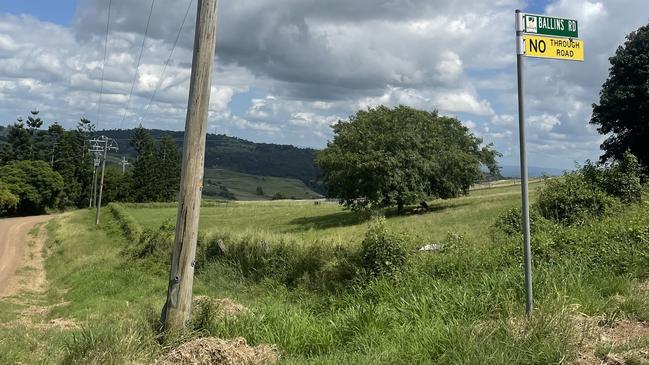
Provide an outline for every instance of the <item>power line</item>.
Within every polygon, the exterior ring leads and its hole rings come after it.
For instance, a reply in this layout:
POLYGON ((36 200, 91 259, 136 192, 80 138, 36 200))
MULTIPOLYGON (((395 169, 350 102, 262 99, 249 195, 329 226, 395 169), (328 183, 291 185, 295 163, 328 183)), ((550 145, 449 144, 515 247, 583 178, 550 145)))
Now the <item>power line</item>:
POLYGON ((144 108, 142 117, 139 123, 143 122, 149 107, 153 101, 158 91, 161 86, 164 79, 165 73, 169 63, 173 55, 175 49, 178 42, 184 26, 192 4, 194 0, 190 0, 185 13, 178 32, 174 41, 170 54, 165 63, 159 80, 153 92, 149 101, 144 108))
POLYGON ((102 66, 101 77, 101 82, 99 99, 97 109, 97 116, 96 127, 99 128, 100 116, 100 111, 102 99, 103 92, 104 72, 106 60, 107 52, 107 45, 109 32, 109 28, 111 8, 112 0, 109 0, 108 7, 108 12, 106 26, 106 30, 104 50, 102 66))
POLYGON ((152 0, 148 17, 143 38, 139 55, 136 68, 134 77, 127 102, 127 105, 124 111, 122 118, 120 122, 120 130, 122 126, 129 108, 130 108, 130 103, 135 84, 136 83, 143 52, 147 36, 151 18, 153 7, 154 9, 155 0, 152 0))

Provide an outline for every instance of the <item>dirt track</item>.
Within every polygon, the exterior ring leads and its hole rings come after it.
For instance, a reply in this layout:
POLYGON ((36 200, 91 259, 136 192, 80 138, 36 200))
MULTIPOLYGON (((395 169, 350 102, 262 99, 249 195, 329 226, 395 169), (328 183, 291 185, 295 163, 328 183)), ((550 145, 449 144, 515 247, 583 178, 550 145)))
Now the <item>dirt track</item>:
POLYGON ((17 269, 21 267, 25 261, 26 246, 29 241, 28 234, 34 225, 40 223, 45 222, 52 218, 52 215, 42 215, 40 216, 35 216, 14 218, 0 219, 0 297, 10 296, 15 292, 17 285, 17 280, 15 274, 17 269))

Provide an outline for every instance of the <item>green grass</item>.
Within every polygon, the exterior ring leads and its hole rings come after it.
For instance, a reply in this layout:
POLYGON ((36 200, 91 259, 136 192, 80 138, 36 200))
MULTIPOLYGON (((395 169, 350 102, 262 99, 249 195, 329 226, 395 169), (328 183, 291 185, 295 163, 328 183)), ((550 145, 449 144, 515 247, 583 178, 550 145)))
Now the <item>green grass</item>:
MULTIPOLYGON (((472 191, 469 197, 433 202, 431 213, 395 216, 388 210, 387 226, 410 235, 415 241, 444 240, 448 231, 461 234, 453 248, 441 253, 411 254, 409 265, 399 274, 332 290, 317 290, 300 282, 289 287, 272 276, 252 279, 243 275, 241 268, 217 259, 198 268, 193 293, 215 297, 228 297, 248 307, 252 313, 241 317, 200 322, 185 338, 208 335, 224 338, 243 336, 252 344, 276 344, 284 364, 431 364, 544 364, 569 363, 576 358, 581 334, 574 322, 578 312, 594 315, 616 313, 622 318, 649 320, 649 293, 640 285, 646 272, 614 274, 607 266, 587 266, 574 256, 557 263, 535 262, 534 283, 536 305, 533 317, 525 320, 523 280, 518 240, 503 242, 489 235, 489 227, 499 213, 519 204, 518 186, 508 186, 472 191)), ((64 215, 48 225, 49 236, 46 266, 50 288, 41 300, 48 305, 64 302, 70 303, 52 308, 45 319, 62 318, 73 320, 82 327, 72 331, 39 331, 32 328, 10 329, 0 326, 0 363, 144 363, 149 363, 183 339, 171 338, 161 341, 155 326, 166 294, 168 255, 134 260, 125 249, 138 246, 122 237, 122 225, 107 211, 99 228, 93 226, 93 211, 81 210, 64 215)), ((201 228, 206 235, 225 232, 237 237, 253 233, 271 240, 279 237, 308 247, 321 238, 357 247, 369 223, 333 204, 295 202, 244 202, 210 205, 202 210, 201 228)), ((147 205, 153 208, 128 206, 126 210, 145 226, 156 229, 162 220, 174 217, 176 209, 147 205)), ((635 227, 648 223, 646 202, 605 220, 633 221, 635 227)), ((22 306, 3 306, 12 314, 1 314, 0 321, 11 321, 22 306)), ((618 351, 642 347, 644 338, 618 351)))
MULTIPOLYGON (((268 202, 231 202, 201 208, 200 230, 206 233, 223 232, 242 234, 290 236, 304 241, 327 241, 338 244, 344 244, 358 241, 362 238, 368 223, 364 216, 345 210, 335 202, 285 201, 270 201, 268 202)), ((509 208, 520 206, 520 187, 516 185, 503 186, 471 191, 469 196, 456 199, 434 201, 430 203, 430 213, 396 216, 394 210, 387 210, 389 228, 415 235, 423 244, 441 240, 450 232, 462 234, 471 240, 479 242, 484 240, 490 223, 497 214, 509 208)), ((173 207, 155 209, 139 208, 132 204, 127 210, 132 216, 146 228, 156 228, 163 222, 167 220, 175 221, 177 209, 173 207)), ((541 182, 535 182, 529 186, 532 198, 541 182)))
POLYGON ((208 197, 213 196, 219 192, 219 186, 224 186, 235 196, 237 200, 270 200, 274 194, 280 193, 288 199, 310 199, 322 197, 321 195, 313 191, 298 179, 252 175, 223 169, 207 168, 205 171, 204 195, 208 197), (257 194, 257 187, 261 187, 263 191, 263 195, 257 194))

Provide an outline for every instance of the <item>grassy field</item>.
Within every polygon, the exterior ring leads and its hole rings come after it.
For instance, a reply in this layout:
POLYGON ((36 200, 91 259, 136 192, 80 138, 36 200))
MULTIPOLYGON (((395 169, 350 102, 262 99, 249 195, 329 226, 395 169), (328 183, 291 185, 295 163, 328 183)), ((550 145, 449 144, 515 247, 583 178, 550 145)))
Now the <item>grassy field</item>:
POLYGON ((306 199, 320 198, 320 194, 313 191, 298 179, 253 175, 222 169, 206 168, 205 175, 204 196, 217 196, 223 186, 232 193, 237 200, 269 200, 277 193, 282 194, 285 198, 306 199), (261 187, 263 194, 260 196, 257 192, 257 187, 261 187))
MULTIPOLYGON (((227 232, 238 234, 252 234, 260 236, 275 235, 287 235, 305 241, 322 241, 340 244, 360 241, 367 227, 368 221, 361 215, 345 210, 335 202, 291 201, 270 201, 266 202, 229 202, 202 208, 201 212, 200 229, 206 233, 227 232)), ((408 232, 422 242, 438 241, 444 238, 448 232, 460 233, 475 241, 483 240, 489 227, 484 223, 492 220, 495 215, 509 208, 520 206, 520 186, 508 184, 501 186, 472 190, 469 196, 447 200, 437 200, 430 203, 430 211, 423 214, 414 212, 398 217, 393 210, 388 211, 388 225, 396 230, 408 232)), ((127 211, 146 228, 157 228, 163 221, 175 221, 176 207, 159 208, 154 210, 131 205, 127 211)), ((536 181, 530 185, 530 194, 533 198, 537 188, 541 185, 542 181, 536 181)))
POLYGON ((230 256, 254 261, 258 270, 250 274, 243 263, 214 257, 199 264, 194 287, 195 295, 232 299, 250 311, 238 317, 219 317, 207 312, 196 313, 189 332, 179 337, 161 337, 156 327, 166 292, 170 237, 166 228, 157 229, 162 221, 175 217, 175 209, 160 205, 128 206, 123 210, 143 226, 154 230, 135 243, 124 238, 124 219, 107 211, 99 228, 93 225, 93 212, 85 210, 68 213, 50 223, 46 265, 49 287, 44 294, 30 298, 30 305, 14 297, 0 304, 0 363, 36 363, 95 364, 150 363, 184 341, 201 336, 225 338, 244 337, 251 344, 274 344, 283 364, 570 364, 582 357, 595 365, 616 353, 630 364, 646 364, 649 339, 649 285, 645 282, 648 261, 622 270, 599 257, 607 252, 606 246, 595 246, 601 237, 617 247, 610 257, 626 264, 622 236, 646 245, 649 238, 649 205, 642 202, 586 227, 563 229, 552 238, 569 237, 582 246, 556 260, 552 244, 541 239, 535 240, 535 313, 527 320, 524 315, 524 297, 519 238, 494 237, 491 226, 499 214, 519 204, 518 186, 474 190, 468 197, 432 202, 431 212, 397 216, 387 210, 387 229, 406 234, 413 245, 430 241, 443 242, 449 249, 436 253, 409 252, 407 266, 396 275, 352 282, 329 289, 319 284, 341 281, 348 256, 355 252, 371 223, 333 204, 306 202, 244 202, 210 205, 201 210, 202 249, 209 253, 215 238, 225 234, 230 256), (246 247, 245 235, 266 238, 270 248, 266 255, 253 250, 259 240, 246 247), (38 326, 58 318, 76 325, 66 328, 38 326), (25 309, 37 304, 43 310, 17 323, 25 309), (319 242, 345 244, 340 250, 312 244, 319 242), (278 239, 305 245, 294 247, 276 245, 278 239), (600 338, 617 338, 611 343, 600 338))

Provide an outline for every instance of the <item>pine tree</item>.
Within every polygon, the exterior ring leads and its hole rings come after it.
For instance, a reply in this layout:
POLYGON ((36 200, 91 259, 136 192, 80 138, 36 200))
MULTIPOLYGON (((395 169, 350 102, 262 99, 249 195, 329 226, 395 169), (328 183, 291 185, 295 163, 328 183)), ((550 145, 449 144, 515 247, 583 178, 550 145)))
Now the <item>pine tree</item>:
POLYGON ((9 127, 7 138, 11 148, 9 159, 12 160, 29 160, 31 153, 31 149, 32 139, 30 134, 24 127, 23 118, 18 118, 14 125, 9 127))
POLYGON ((180 181, 181 160, 179 152, 172 136, 166 135, 162 137, 157 146, 158 154, 157 168, 159 179, 158 183, 159 187, 159 194, 156 200, 165 201, 169 201, 175 199, 179 189, 180 181))
POLYGON ((26 123, 28 128, 29 133, 31 137, 31 142, 29 148, 29 159, 34 160, 38 160, 43 159, 43 140, 42 135, 38 132, 39 128, 43 125, 43 121, 38 117, 39 111, 37 110, 32 110, 29 115, 26 123))
POLYGON ((156 145, 154 140, 146 129, 141 126, 135 129, 130 144, 135 149, 137 156, 133 164, 133 171, 131 192, 135 201, 140 202, 148 202, 158 200, 159 192, 159 186, 158 182, 159 178, 157 171, 156 145))

